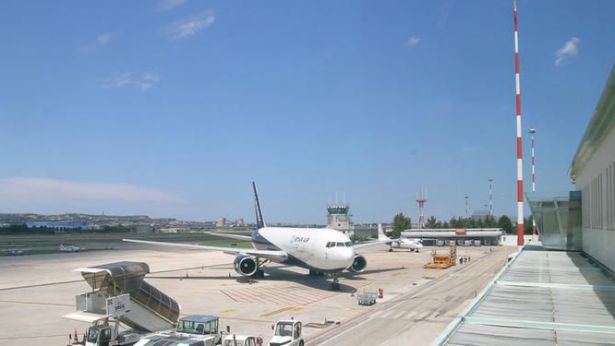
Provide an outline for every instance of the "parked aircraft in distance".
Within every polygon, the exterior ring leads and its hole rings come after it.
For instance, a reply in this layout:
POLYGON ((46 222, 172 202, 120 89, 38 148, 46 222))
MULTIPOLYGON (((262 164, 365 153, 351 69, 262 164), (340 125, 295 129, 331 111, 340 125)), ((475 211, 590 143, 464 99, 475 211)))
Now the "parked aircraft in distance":
POLYGON ((60 244, 59 249, 59 251, 64 252, 78 252, 82 249, 78 246, 72 245, 66 245, 60 244))
POLYGON ((377 241, 353 245, 348 236, 336 230, 324 228, 320 229, 314 228, 267 227, 263 219, 255 183, 252 182, 255 201, 257 228, 250 236, 216 234, 235 239, 250 240, 254 248, 247 248, 223 247, 124 239, 127 242, 155 245, 219 251, 229 254, 235 255, 234 266, 235 271, 243 276, 252 277, 264 277, 263 265, 269 261, 279 263, 293 265, 309 269, 311 275, 320 275, 327 274, 333 278, 332 289, 339 289, 339 275, 342 271, 361 272, 366 268, 367 262, 364 256, 356 253, 354 249, 383 242, 377 241))
POLYGON ((385 244, 389 246, 389 251, 393 251, 393 248, 408 249, 412 252, 419 252, 421 248, 423 248, 422 242, 420 239, 408 238, 404 238, 390 239, 385 235, 381 225, 379 223, 378 228, 378 240, 385 240, 385 244))

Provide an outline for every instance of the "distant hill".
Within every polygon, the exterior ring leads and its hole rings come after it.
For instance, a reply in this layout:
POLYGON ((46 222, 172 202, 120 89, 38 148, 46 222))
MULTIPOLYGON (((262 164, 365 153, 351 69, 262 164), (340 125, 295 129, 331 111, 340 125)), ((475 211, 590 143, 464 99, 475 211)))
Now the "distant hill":
POLYGON ((144 215, 123 216, 103 215, 95 215, 72 213, 68 214, 50 215, 45 215, 30 213, 25 213, 21 214, 17 213, 0 213, 0 224, 24 224, 28 222, 43 221, 86 221, 90 224, 101 226, 108 225, 116 225, 120 224, 127 225, 141 225, 145 224, 149 225, 154 224, 169 224, 178 222, 178 220, 171 218, 164 218, 154 219, 144 215))

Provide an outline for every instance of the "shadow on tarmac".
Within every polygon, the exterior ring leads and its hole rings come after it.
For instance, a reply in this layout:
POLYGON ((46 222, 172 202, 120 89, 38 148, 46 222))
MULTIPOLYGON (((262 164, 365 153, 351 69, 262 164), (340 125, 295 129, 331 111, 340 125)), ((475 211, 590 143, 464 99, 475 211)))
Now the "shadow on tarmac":
MULTIPOLYGON (((258 279, 247 277, 231 275, 227 276, 221 275, 189 275, 161 276, 157 275, 147 276, 146 279, 194 280, 235 280, 236 282, 248 284, 256 284, 262 281, 265 282, 269 281, 271 282, 288 281, 319 290, 331 291, 331 287, 332 279, 326 276, 311 276, 283 269, 290 266, 284 266, 280 267, 274 267, 264 268, 266 276, 258 279)), ((398 268, 391 268, 368 270, 360 273, 348 272, 341 273, 340 277, 348 280, 357 281, 368 280, 360 275, 401 270, 404 268, 398 268)), ((358 290, 354 287, 340 282, 340 287, 339 292, 348 293, 352 293, 358 290)))

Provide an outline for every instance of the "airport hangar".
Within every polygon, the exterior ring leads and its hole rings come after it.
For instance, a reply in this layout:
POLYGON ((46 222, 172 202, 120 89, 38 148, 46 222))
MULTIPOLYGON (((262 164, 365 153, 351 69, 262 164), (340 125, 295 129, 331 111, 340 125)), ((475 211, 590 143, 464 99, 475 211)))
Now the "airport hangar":
POLYGON ((505 232, 500 228, 461 228, 457 229, 451 228, 449 229, 409 229, 400 233, 403 238, 421 239, 424 245, 432 245, 441 246, 448 245, 451 241, 455 241, 458 245, 477 246, 486 245, 484 246, 498 245, 502 243, 505 232))

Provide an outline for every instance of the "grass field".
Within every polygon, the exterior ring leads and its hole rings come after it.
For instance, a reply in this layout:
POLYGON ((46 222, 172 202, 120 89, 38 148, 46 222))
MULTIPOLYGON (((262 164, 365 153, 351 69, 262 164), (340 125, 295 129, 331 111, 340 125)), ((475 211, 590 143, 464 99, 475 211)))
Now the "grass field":
POLYGON ((46 234, 4 235, 0 236, 0 256, 10 255, 11 250, 23 250, 25 255, 52 253, 59 252, 59 244, 79 246, 84 251, 109 250, 118 249, 136 248, 141 245, 123 242, 123 238, 157 241, 182 243, 228 247, 243 247, 252 248, 251 242, 218 237, 204 233, 179 233, 173 234, 151 233, 135 233, 128 232, 124 233, 98 233, 46 234))

